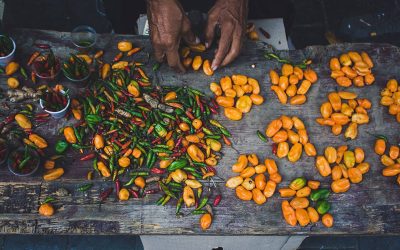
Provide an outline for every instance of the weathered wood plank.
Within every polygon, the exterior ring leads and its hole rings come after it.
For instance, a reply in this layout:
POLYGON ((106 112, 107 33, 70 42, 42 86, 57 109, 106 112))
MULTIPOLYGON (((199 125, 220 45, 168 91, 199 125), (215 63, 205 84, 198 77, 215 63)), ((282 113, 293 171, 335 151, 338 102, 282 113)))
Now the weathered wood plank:
MULTIPOLYGON (((373 153, 374 138, 365 132, 386 134, 392 143, 399 142, 399 126, 394 117, 388 114, 386 108, 379 105, 379 93, 390 77, 400 78, 399 66, 396 64, 400 55, 399 48, 390 45, 366 44, 348 44, 323 47, 319 46, 309 47, 301 51, 284 52, 281 56, 288 56, 295 61, 312 58, 320 79, 310 90, 307 103, 299 107, 280 104, 275 96, 269 89, 270 84, 266 75, 270 68, 278 68, 278 63, 263 60, 261 45, 250 42, 245 45, 243 55, 228 67, 220 69, 211 77, 206 77, 203 73, 190 71, 185 74, 176 74, 163 65, 155 75, 150 69, 153 63, 152 57, 146 67, 147 71, 153 79, 153 84, 168 85, 190 85, 202 90, 211 95, 208 86, 210 82, 219 80, 222 76, 240 73, 248 75, 259 80, 262 88, 261 93, 266 101, 263 105, 256 107, 239 122, 228 121, 222 114, 216 116, 233 134, 234 147, 241 153, 257 153, 261 159, 268 157, 276 159, 284 181, 280 186, 286 186, 291 179, 300 176, 323 181, 323 185, 329 186, 331 180, 321 178, 314 166, 314 159, 304 155, 297 163, 293 164, 284 159, 277 159, 271 154, 271 142, 263 143, 255 135, 256 130, 263 131, 269 122, 282 114, 299 116, 306 124, 311 142, 315 144, 320 154, 327 145, 339 146, 346 143, 351 147, 362 146, 366 153, 366 159, 371 165, 371 171, 365 175, 362 183, 355 185, 346 194, 332 195, 332 213, 335 218, 335 227, 328 229, 319 224, 313 227, 300 228, 287 226, 281 218, 280 205, 281 199, 276 195, 263 206, 258 206, 251 202, 241 202, 234 196, 234 191, 225 189, 223 183, 219 184, 219 189, 224 198, 219 206, 215 208, 215 219, 211 229, 203 233, 198 226, 198 216, 187 216, 183 218, 176 218, 174 204, 161 207, 152 205, 159 195, 151 195, 142 200, 117 201, 114 194, 100 206, 98 200, 98 193, 112 184, 107 182, 96 181, 93 189, 84 193, 76 191, 76 187, 83 183, 86 173, 91 167, 90 163, 76 161, 76 154, 70 152, 62 164, 66 170, 66 174, 59 181, 42 183, 40 172, 31 178, 20 178, 12 176, 6 168, 0 168, 0 233, 77 234, 209 234, 230 235, 253 234, 400 234, 400 220, 399 215, 400 203, 400 193, 394 179, 382 177, 379 157, 373 153), (328 62, 330 58, 348 50, 365 50, 370 54, 376 65, 373 70, 377 79, 374 85, 360 89, 348 88, 358 93, 360 97, 367 97, 373 102, 373 109, 369 112, 372 122, 361 126, 357 140, 345 142, 343 136, 333 136, 328 127, 321 127, 314 121, 319 115, 319 106, 326 101, 326 94, 337 89, 337 85, 329 76, 328 62), (56 198, 55 204, 58 210, 55 216, 50 218, 39 217, 36 211, 40 201, 51 195, 56 198), (71 195, 60 197, 55 193, 61 187, 67 189, 71 195), (254 63, 256 68, 249 67, 254 63)), ((50 41, 56 49, 56 54, 64 56, 74 50, 67 33, 30 31, 16 31, 14 35, 19 46, 18 53, 20 58, 25 58, 33 51, 32 44, 36 41, 50 41)), ((151 49, 149 41, 144 37, 100 35, 97 47, 106 49, 105 57, 109 61, 116 53, 116 40, 128 39, 145 47, 144 51, 136 55, 137 61, 147 61, 147 54, 151 49)), ((225 179, 233 175, 230 169, 238 155, 234 149, 225 147, 223 150, 224 156, 217 168, 220 176, 225 179)), ((52 123, 41 128, 54 142, 60 124, 52 123)), ((212 58, 209 53, 203 57, 212 58)), ((71 83, 64 83, 71 88, 71 83)), ((4 84, 4 77, 0 82, 4 84)))

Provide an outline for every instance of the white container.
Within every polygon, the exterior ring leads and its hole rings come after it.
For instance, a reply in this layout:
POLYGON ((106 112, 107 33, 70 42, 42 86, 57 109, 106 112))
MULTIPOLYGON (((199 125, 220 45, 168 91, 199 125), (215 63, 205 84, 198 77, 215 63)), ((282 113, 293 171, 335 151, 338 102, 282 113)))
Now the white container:
MULTIPOLYGON (((12 41, 13 47, 13 49, 9 55, 2 57, 0 57, 0 66, 4 67, 5 66, 10 62, 14 60, 14 57, 16 49, 16 45, 14 41, 11 37, 7 37, 12 41)), ((0 36, 4 37, 4 35, 0 35, 0 36)))
MULTIPOLYGON (((65 96, 67 97, 67 104, 62 110, 53 112, 45 109, 43 104, 43 100, 41 99, 39 100, 40 106, 44 111, 50 114, 53 118, 58 119, 63 118, 65 116, 70 105, 70 98, 69 96, 65 96)), ((65 92, 61 90, 60 92, 65 95, 65 92)))

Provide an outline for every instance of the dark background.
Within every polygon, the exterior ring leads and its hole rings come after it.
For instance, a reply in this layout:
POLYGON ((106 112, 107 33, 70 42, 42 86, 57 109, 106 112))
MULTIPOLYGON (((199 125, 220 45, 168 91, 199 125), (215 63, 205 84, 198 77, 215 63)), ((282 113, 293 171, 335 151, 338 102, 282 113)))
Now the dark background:
MULTIPOLYGON (((308 45, 323 45, 328 44, 325 34, 328 30, 334 33, 339 40, 349 42, 368 41, 388 42, 400 46, 400 7, 399 0, 249 0, 249 18, 261 18, 284 17, 287 35, 290 36, 296 48, 302 48, 308 45), (364 20, 366 23, 361 22, 360 19, 364 20), (371 36, 374 32, 377 36, 371 36)), ((33 0, 5 0, 5 9, 3 21, 3 28, 8 29, 17 27, 47 29, 65 31, 70 31, 78 25, 85 24, 92 26, 100 33, 108 33, 113 30, 117 33, 134 34, 136 21, 139 14, 145 12, 145 0, 33 0)), ((186 0, 182 2, 186 11, 195 10, 206 12, 215 0, 195 1, 186 0)))

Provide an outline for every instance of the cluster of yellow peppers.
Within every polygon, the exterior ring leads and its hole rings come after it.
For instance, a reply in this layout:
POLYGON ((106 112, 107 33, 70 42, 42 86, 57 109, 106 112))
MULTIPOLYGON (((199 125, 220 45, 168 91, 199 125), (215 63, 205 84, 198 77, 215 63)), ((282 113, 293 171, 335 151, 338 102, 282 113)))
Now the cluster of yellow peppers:
POLYGON ((316 156, 316 150, 313 144, 309 142, 308 134, 305 126, 302 120, 295 116, 290 117, 283 115, 280 117, 270 122, 265 131, 266 136, 272 139, 276 145, 276 152, 272 152, 279 158, 287 157, 290 162, 295 162, 299 160, 301 156, 303 151, 303 146, 305 153, 309 156, 316 156), (291 148, 287 141, 288 141, 292 144, 291 148), (292 129, 296 129, 296 132, 292 129))
POLYGON ((224 107, 224 114, 228 119, 237 121, 242 119, 244 113, 249 113, 253 105, 260 105, 264 102, 264 98, 260 94, 260 87, 258 82, 256 79, 248 77, 244 75, 234 75, 221 78, 220 83, 212 82, 210 85, 210 90, 214 93, 216 97, 216 101, 220 106, 224 107))
POLYGON ((292 105, 300 105, 305 103, 307 99, 306 94, 309 90, 312 84, 316 83, 318 79, 316 72, 310 68, 308 68, 304 71, 299 67, 288 64, 283 64, 281 70, 281 77, 275 70, 271 69, 269 73, 271 84, 271 90, 275 92, 279 100, 282 104, 286 104, 288 101, 288 97, 290 97, 289 103, 292 105), (299 87, 296 86, 302 81, 299 87))
POLYGON ((236 163, 232 167, 232 171, 240 175, 229 178, 226 183, 226 187, 233 189, 235 189, 236 196, 240 199, 246 201, 253 200, 256 204, 261 205, 267 202, 268 198, 272 197, 275 192, 277 186, 282 180, 282 179, 275 161, 272 159, 265 159, 264 164, 259 164, 259 160, 256 154, 252 154, 248 155, 240 155, 236 163), (270 179, 267 181, 265 174, 267 171, 270 179), (252 177, 256 175, 254 179, 252 177))
POLYGON ((371 85, 375 80, 375 76, 370 72, 374 65, 371 59, 367 53, 363 52, 359 53, 354 51, 350 51, 350 52, 342 54, 339 58, 335 57, 330 60, 331 77, 336 80, 338 85, 344 87, 349 87, 353 84, 357 87, 362 87, 366 85, 371 85))
POLYGON ((380 156, 381 158, 381 163, 385 166, 382 171, 382 175, 388 177, 396 176, 397 174, 397 182, 399 186, 400 184, 400 151, 399 147, 395 145, 391 145, 388 152, 388 155, 386 154, 385 153, 387 149, 386 143, 387 143, 386 139, 382 138, 378 138, 375 142, 374 150, 376 154, 380 156))
POLYGON ((321 176, 326 177, 331 175, 332 179, 331 188, 334 193, 340 193, 347 192, 350 188, 352 182, 354 184, 359 183, 363 180, 363 174, 366 174, 370 168, 370 163, 364 162, 365 154, 362 148, 358 147, 353 150, 349 150, 347 145, 342 145, 344 146, 340 146, 336 149, 330 146, 326 147, 324 154, 316 157, 315 165, 321 176), (330 165, 331 164, 335 165, 332 169, 330 165))
POLYGON ((400 87, 396 79, 390 79, 387 83, 386 88, 384 88, 381 92, 381 97, 380 104, 388 107, 388 111, 390 115, 396 116, 396 119, 399 124, 400 122, 400 87))
POLYGON ((340 91, 338 92, 332 92, 328 94, 328 102, 323 103, 320 108, 320 112, 322 117, 316 119, 317 123, 324 126, 331 126, 331 130, 334 135, 338 135, 342 133, 343 126, 349 124, 344 133, 345 139, 355 139, 358 134, 358 125, 369 123, 369 118, 367 110, 371 108, 372 104, 368 99, 364 98, 363 99, 357 98, 357 94, 352 92, 340 91))
POLYGON ((334 220, 332 215, 328 212, 330 208, 330 203, 326 204, 325 198, 329 195, 329 191, 319 189, 320 185, 320 182, 315 180, 307 180, 303 177, 300 177, 293 180, 288 187, 279 189, 279 192, 282 198, 293 198, 289 201, 284 199, 281 204, 282 214, 287 224, 294 226, 298 224, 303 227, 304 227, 312 223, 317 223, 320 219, 320 215, 322 216, 321 220, 323 225, 327 227, 332 227, 334 220), (316 202, 316 206, 314 207, 310 204, 310 200, 316 202), (323 192, 325 197, 321 197, 323 192))

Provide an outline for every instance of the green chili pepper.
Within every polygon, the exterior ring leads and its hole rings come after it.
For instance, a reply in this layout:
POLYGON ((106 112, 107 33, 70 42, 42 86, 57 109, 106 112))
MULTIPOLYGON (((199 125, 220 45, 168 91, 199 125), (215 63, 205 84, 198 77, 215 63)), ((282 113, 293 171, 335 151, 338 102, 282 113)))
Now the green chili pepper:
POLYGON ((264 142, 267 142, 269 140, 267 138, 261 131, 257 130, 257 134, 258 138, 264 142))
POLYGON ((203 197, 200 202, 197 208, 195 209, 198 210, 199 210, 203 208, 207 203, 209 199, 207 198, 209 197, 203 197))
POLYGON ((168 183, 168 186, 171 187, 182 188, 182 184, 174 182, 175 181, 172 181, 168 183))
POLYGON ((19 163, 18 168, 18 169, 22 169, 29 161, 32 157, 33 156, 28 155, 19 163))
POLYGON ((164 200, 167 196, 163 196, 161 197, 156 201, 156 205, 161 205, 164 200))
POLYGON ((171 196, 168 196, 168 194, 162 202, 161 205, 163 206, 167 205, 165 204, 168 203, 169 199, 170 201, 171 196))
POLYGON ((317 203, 316 208, 317 212, 322 215, 328 212, 329 211, 331 206, 330 203, 325 200, 319 200, 317 203))
POLYGON ((172 197, 176 199, 178 199, 175 194, 171 192, 165 184, 160 181, 158 182, 160 187, 165 194, 172 197))
POLYGON ((165 137, 167 133, 167 130, 160 124, 156 124, 154 127, 154 129, 159 136, 161 137, 165 137))
POLYGON ((93 186, 93 184, 91 183, 86 183, 88 184, 84 184, 77 188, 79 189, 76 190, 83 192, 88 190, 92 188, 93 186))
POLYGON ((141 171, 137 172, 132 172, 128 175, 133 176, 148 176, 149 174, 149 172, 141 171))
POLYGON ((199 200, 203 192, 203 190, 204 189, 200 188, 198 189, 197 190, 197 196, 199 200))
POLYGON ((202 129, 205 134, 208 135, 212 135, 210 136, 214 135, 212 131, 204 127, 202 129))
POLYGON ((206 135, 205 138, 207 139, 208 138, 218 140, 222 138, 220 135, 206 135))
POLYGON ((152 68, 152 69, 154 72, 158 71, 159 67, 160 69, 161 64, 157 62, 157 63, 154 64, 152 68))
POLYGON ((183 197, 181 196, 178 201, 176 207, 176 214, 179 214, 183 203, 183 197))
POLYGON ((129 186, 133 184, 135 179, 136 179, 136 177, 132 177, 134 178, 131 178, 128 182, 123 185, 123 186, 127 187, 125 186, 129 186))
POLYGON ((45 199, 41 204, 51 203, 52 202, 56 200, 52 197, 46 197, 45 199))
POLYGON ((204 214, 209 213, 207 211, 203 210, 195 210, 191 212, 191 214, 196 215, 204 214))
POLYGON ((182 159, 179 159, 171 163, 168 167, 168 171, 170 171, 170 172, 175 170, 178 169, 182 168, 188 165, 188 160, 184 158, 180 158, 182 159))
POLYGON ((230 137, 231 137, 231 133, 226 129, 224 128, 220 128, 221 131, 225 136, 230 137))
POLYGON ((96 172, 100 174, 100 172, 99 172, 97 164, 98 160, 97 158, 94 158, 93 163, 93 168, 96 172))
POLYGON ((317 201, 327 199, 329 197, 330 193, 330 191, 329 190, 325 188, 320 188, 322 189, 314 190, 312 191, 310 195, 310 199, 313 201, 317 201))
POLYGON ((388 138, 384 135, 380 134, 372 134, 368 132, 367 133, 373 136, 378 139, 382 139, 386 142, 388 142, 388 138))
POLYGON ((67 149, 69 145, 65 140, 58 140, 56 143, 55 147, 55 151, 59 154, 60 154, 64 153, 67 149))
POLYGON ((24 79, 24 80, 28 80, 28 77, 26 71, 23 67, 20 67, 20 72, 24 79))
POLYGON ((204 96, 204 95, 205 94, 200 91, 192 88, 188 88, 189 91, 195 95, 204 96))

